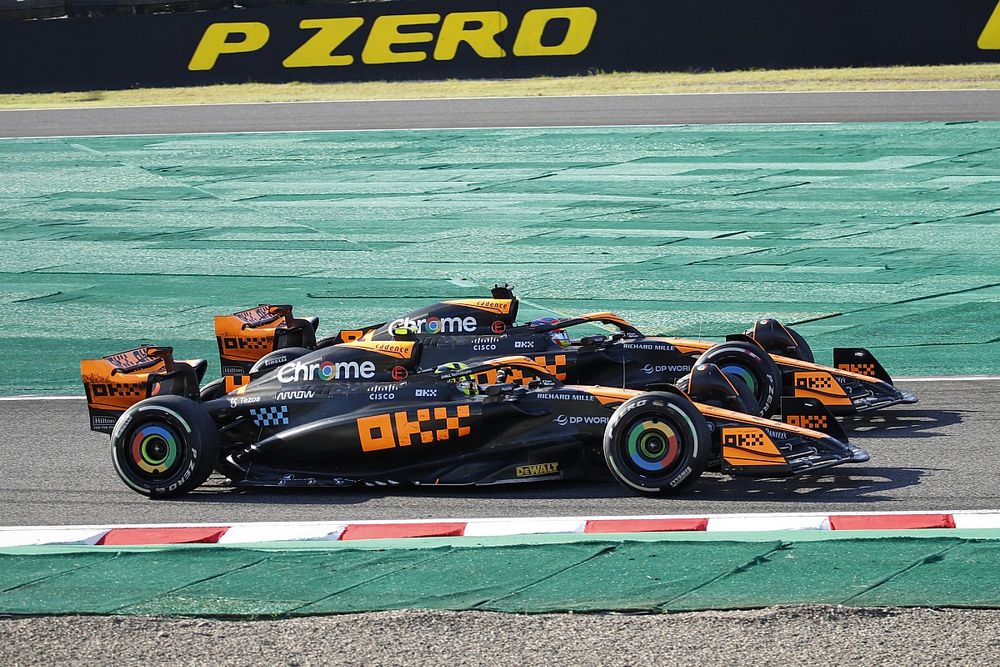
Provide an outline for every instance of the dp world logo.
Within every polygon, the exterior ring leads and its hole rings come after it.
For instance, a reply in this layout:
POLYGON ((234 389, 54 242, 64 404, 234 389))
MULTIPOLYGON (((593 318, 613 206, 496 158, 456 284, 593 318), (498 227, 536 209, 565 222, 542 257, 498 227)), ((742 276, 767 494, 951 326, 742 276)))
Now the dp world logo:
POLYGON ((558 415, 553 421, 557 424, 562 426, 567 425, 586 424, 603 425, 608 423, 609 418, 606 416, 576 416, 558 415))

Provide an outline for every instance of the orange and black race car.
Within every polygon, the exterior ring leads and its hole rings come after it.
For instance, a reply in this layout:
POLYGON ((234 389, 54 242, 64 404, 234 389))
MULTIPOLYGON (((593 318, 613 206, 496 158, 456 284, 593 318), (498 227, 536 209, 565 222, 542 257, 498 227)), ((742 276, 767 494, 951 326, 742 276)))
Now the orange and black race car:
POLYGON ((216 318, 216 333, 224 377, 208 387, 208 395, 218 395, 277 364, 283 364, 314 349, 355 341, 392 341, 400 335, 411 335, 423 343, 418 368, 431 368, 448 361, 473 361, 501 355, 524 355, 547 367, 560 381, 655 391, 676 383, 697 399, 700 388, 687 377, 695 365, 716 364, 734 383, 752 412, 765 416, 778 414, 781 396, 817 399, 836 415, 852 414, 903 403, 916 403, 916 396, 896 388, 887 372, 869 351, 863 348, 834 348, 832 367, 815 364, 810 346, 795 330, 772 319, 759 319, 747 331, 730 336, 723 342, 645 335, 630 323, 608 311, 562 319, 546 318, 517 325, 518 301, 508 286, 495 287, 491 298, 447 300, 409 313, 389 322, 345 330, 317 341, 315 321, 292 318, 291 306, 266 306, 216 318), (568 330, 589 324, 611 326, 616 332, 570 337, 568 330))
POLYGON ((110 433, 114 466, 125 485, 149 497, 174 497, 194 490, 216 469, 242 487, 384 487, 400 485, 479 485, 610 476, 637 493, 660 496, 681 492, 710 468, 733 475, 784 476, 870 459, 866 451, 850 445, 835 419, 816 400, 785 398, 786 424, 750 415, 724 373, 710 363, 695 367, 689 383, 706 387, 707 402, 695 402, 675 386, 652 392, 560 382, 545 365, 518 355, 468 364, 450 363, 433 370, 418 371, 424 342, 412 340, 358 341, 323 347, 263 371, 225 395, 203 400, 196 384, 203 362, 173 361, 170 348, 147 346, 81 364, 93 429, 110 433), (493 378, 491 385, 480 384, 479 377, 493 378))

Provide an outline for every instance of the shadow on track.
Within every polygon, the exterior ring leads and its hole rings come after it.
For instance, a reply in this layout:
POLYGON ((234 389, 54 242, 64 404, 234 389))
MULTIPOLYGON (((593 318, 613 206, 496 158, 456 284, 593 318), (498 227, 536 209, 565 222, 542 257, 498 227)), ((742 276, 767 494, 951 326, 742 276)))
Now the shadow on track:
MULTIPOLYGON (((378 498, 391 497, 433 499, 498 501, 509 500, 575 500, 629 498, 635 496, 632 491, 610 480, 566 482, 545 482, 477 487, 407 487, 355 489, 262 488, 238 489, 218 475, 214 475, 205 486, 193 493, 171 501, 211 504, 310 505, 360 505, 378 498)), ((894 491, 919 484, 922 478, 934 471, 930 468, 845 466, 794 477, 761 478, 733 477, 707 472, 695 486, 675 498, 692 503, 724 502, 734 504, 734 511, 739 511, 739 502, 758 503, 763 502, 863 504, 896 500, 894 491)), ((963 422, 963 411, 898 409, 893 411, 849 418, 843 422, 851 440, 929 438, 947 435, 946 428, 963 422)), ((652 500, 664 503, 664 512, 670 512, 669 504, 673 497, 652 500)))
POLYGON ((865 438, 870 437, 887 438, 927 438, 947 436, 943 429, 963 422, 965 411, 943 410, 896 409, 892 411, 851 417, 844 420, 843 425, 850 438, 865 438))
MULTIPOLYGON (((756 503, 767 501, 799 503, 848 503, 859 504, 894 500, 893 491, 918 484, 930 470, 914 468, 854 467, 849 469, 829 470, 799 477, 763 478, 730 477, 716 473, 706 473, 696 485, 678 496, 651 500, 664 503, 664 512, 669 511, 669 503, 675 499, 694 503, 723 501, 737 505, 742 501, 756 503)), ((409 487, 368 489, 364 491, 320 489, 264 489, 240 490, 218 479, 214 483, 172 502, 261 504, 272 505, 345 505, 362 504, 386 496, 432 499, 499 501, 508 500, 573 500, 635 498, 632 491, 612 481, 570 482, 544 482, 503 486, 479 487, 419 488, 409 487)))

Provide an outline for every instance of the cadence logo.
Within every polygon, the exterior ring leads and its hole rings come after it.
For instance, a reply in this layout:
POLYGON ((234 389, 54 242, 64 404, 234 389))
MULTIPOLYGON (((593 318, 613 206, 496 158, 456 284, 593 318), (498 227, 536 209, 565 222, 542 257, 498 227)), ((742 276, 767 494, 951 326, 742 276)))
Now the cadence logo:
POLYGON ((277 377, 280 383, 303 382, 319 379, 325 381, 329 381, 337 379, 369 379, 375 376, 375 364, 371 361, 359 362, 355 361, 335 362, 328 361, 309 363, 297 362, 284 365, 278 370, 277 377))
POLYGON ((451 317, 439 318, 434 316, 415 320, 408 317, 393 320, 389 325, 389 329, 402 328, 412 329, 419 333, 435 334, 446 333, 452 334, 473 333, 477 330, 477 323, 474 317, 451 317))
MULTIPOLYGON (((511 53, 514 57, 569 56, 580 54, 590 43, 597 21, 597 10, 587 6, 530 9, 521 16, 510 17, 502 11, 472 11, 441 14, 435 13, 384 15, 375 17, 369 28, 363 16, 303 19, 298 24, 300 45, 281 60, 284 68, 340 67, 354 65, 357 56, 364 65, 423 62, 429 58, 438 61, 453 61, 463 43, 482 59, 505 58, 508 54, 501 44, 512 44, 511 53), (343 45, 356 33, 365 35, 360 53, 352 53, 343 45), (518 27, 508 31, 514 21, 518 27)), ((287 32, 292 27, 273 21, 271 25, 261 22, 221 22, 208 25, 188 65, 188 71, 214 70, 220 56, 260 51, 269 43, 272 30, 287 32)))

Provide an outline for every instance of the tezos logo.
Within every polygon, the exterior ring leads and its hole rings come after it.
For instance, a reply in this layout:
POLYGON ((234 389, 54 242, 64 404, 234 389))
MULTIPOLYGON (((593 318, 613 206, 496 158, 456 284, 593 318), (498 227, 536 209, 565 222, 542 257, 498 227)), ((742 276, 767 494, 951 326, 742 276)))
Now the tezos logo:
POLYGON ((344 379, 369 379, 375 376, 375 364, 371 361, 324 362, 306 363, 297 361, 292 364, 286 364, 279 369, 277 375, 279 382, 286 383, 311 381, 317 379, 325 381, 344 379))
POLYGON ((425 333, 434 335, 442 333, 458 334, 475 332, 477 327, 476 319, 472 316, 462 317, 450 317, 440 318, 431 316, 414 320, 408 317, 401 318, 391 321, 388 329, 403 328, 413 329, 416 333, 425 333))
POLYGON ((607 424, 609 418, 606 416, 576 416, 558 415, 553 421, 559 425, 590 424, 607 424))

